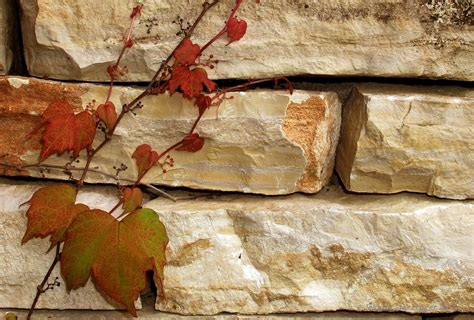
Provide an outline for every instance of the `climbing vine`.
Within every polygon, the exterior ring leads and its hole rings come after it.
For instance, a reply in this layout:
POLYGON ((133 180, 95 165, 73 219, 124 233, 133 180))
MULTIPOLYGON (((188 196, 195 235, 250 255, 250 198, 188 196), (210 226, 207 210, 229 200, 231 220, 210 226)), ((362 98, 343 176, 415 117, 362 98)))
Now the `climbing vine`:
POLYGON ((57 279, 51 284, 49 279, 54 268, 59 263, 64 281, 68 290, 73 290, 83 287, 90 278, 101 292, 127 309, 132 315, 136 316, 135 302, 146 284, 146 273, 152 271, 161 296, 163 296, 164 267, 166 263, 165 253, 168 242, 166 230, 155 211, 142 207, 143 194, 140 188, 141 181, 152 168, 159 167, 166 173, 167 168, 175 166, 171 152, 199 152, 206 141, 195 131, 202 117, 209 108, 218 106, 226 99, 230 99, 228 92, 246 90, 256 84, 268 81, 284 81, 291 91, 291 85, 286 78, 262 79, 220 89, 216 83, 208 78, 207 69, 214 68, 219 61, 212 56, 204 57, 205 51, 219 39, 227 38, 227 46, 243 38, 247 29, 247 22, 237 17, 237 13, 244 0, 236 0, 220 31, 206 43, 198 44, 193 41, 193 35, 203 18, 220 0, 206 0, 194 21, 181 30, 182 38, 178 45, 161 64, 143 92, 120 108, 114 105, 111 98, 115 83, 128 69, 120 64, 126 52, 134 46, 133 29, 143 10, 143 4, 137 4, 130 16, 130 24, 123 38, 123 45, 116 61, 107 67, 106 71, 110 78, 107 95, 102 103, 95 108, 87 108, 77 113, 68 101, 54 101, 43 111, 39 125, 28 136, 40 135, 41 147, 38 163, 15 167, 20 170, 36 167, 40 168, 49 167, 43 163, 48 157, 70 153, 72 161, 54 168, 69 172, 73 170, 81 172, 80 177, 74 180, 74 184, 65 183, 44 187, 35 192, 28 202, 27 227, 21 243, 25 243, 34 238, 49 238, 51 250, 55 250, 55 256, 41 283, 37 287, 37 291, 27 318, 31 317, 40 296, 54 287, 57 279), (114 208, 108 212, 77 203, 76 199, 87 178, 93 160, 114 137, 114 133, 122 120, 137 109, 144 107, 142 99, 148 96, 162 94, 179 94, 193 103, 196 108, 196 119, 185 135, 164 150, 155 150, 148 144, 137 146, 132 156, 137 166, 137 177, 127 185, 118 185, 120 195, 114 208), (81 169, 70 165, 81 155, 85 156, 85 164, 81 169), (120 209, 122 213, 116 218, 113 213, 120 209))

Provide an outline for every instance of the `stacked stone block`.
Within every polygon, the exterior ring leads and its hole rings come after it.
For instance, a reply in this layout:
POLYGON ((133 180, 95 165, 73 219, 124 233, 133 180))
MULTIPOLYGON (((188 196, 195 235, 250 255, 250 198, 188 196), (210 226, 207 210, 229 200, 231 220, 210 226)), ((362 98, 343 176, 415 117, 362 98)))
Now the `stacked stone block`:
MULTIPOLYGON (((240 14, 249 21, 248 35, 242 41, 227 47, 220 44, 209 49, 214 56, 224 58, 210 74, 213 79, 265 78, 275 76, 309 75, 341 77, 339 85, 297 85, 292 96, 288 92, 265 89, 236 93, 216 110, 209 111, 197 130, 207 140, 204 148, 193 155, 174 153, 176 168, 163 175, 161 170, 151 171, 144 183, 165 186, 236 192, 232 194, 194 193, 198 199, 175 202, 160 198, 145 204, 157 211, 167 228, 170 239, 165 270, 165 299, 156 302, 156 311, 188 315, 215 315, 223 312, 248 315, 332 311, 434 313, 474 312, 474 141, 474 92, 470 87, 474 77, 474 31, 471 10, 464 1, 288 1, 246 1, 240 14), (380 83, 351 83, 351 76, 371 77, 380 83), (412 78, 407 84, 380 84, 394 78, 412 78), (412 80, 432 79, 419 84, 412 80)), ((8 75, 0 78, 0 160, 11 166, 1 169, 0 194, 0 308, 27 308, 51 257, 41 255, 48 245, 38 239, 20 248, 20 239, 25 226, 24 207, 20 207, 42 183, 19 181, 20 177, 70 179, 59 170, 44 168, 67 162, 67 156, 48 159, 43 170, 17 170, 12 167, 37 162, 40 142, 24 138, 39 122, 39 115, 53 100, 68 100, 78 111, 106 96, 107 86, 99 83, 107 80, 106 67, 115 59, 132 2, 107 0, 63 2, 19 0, 24 50, 29 76, 8 75)), ((125 165, 130 169, 118 175, 123 184, 137 176, 131 155, 137 144, 147 143, 160 150, 188 130, 197 112, 187 100, 177 95, 144 98, 144 108, 124 119, 108 148, 96 157, 88 184, 116 183, 114 167, 125 165)), ((145 3, 142 19, 136 30, 137 43, 125 60, 131 72, 121 80, 135 83, 149 80, 157 66, 179 40, 172 22, 178 14, 189 20, 199 8, 200 1, 163 1, 145 3)), ((67 296, 63 287, 41 299, 39 307, 53 309, 116 309, 89 285, 67 296)), ((8 73, 12 62, 11 27, 15 14, 9 1, 0 1, 0 74, 8 73)), ((233 1, 224 0, 201 25, 196 41, 201 42, 221 27, 215 24, 233 1)), ((81 196, 92 205, 113 206, 114 188, 101 187, 86 188, 81 196)), ((141 92, 139 87, 128 84, 117 86, 111 100, 119 107, 141 92)))

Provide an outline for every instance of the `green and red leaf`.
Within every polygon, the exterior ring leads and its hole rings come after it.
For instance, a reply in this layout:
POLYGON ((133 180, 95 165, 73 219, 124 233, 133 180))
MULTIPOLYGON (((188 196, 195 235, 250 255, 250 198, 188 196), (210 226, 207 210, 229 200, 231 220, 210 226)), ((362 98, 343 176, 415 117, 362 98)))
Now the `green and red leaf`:
POLYGON ((140 208, 143 201, 143 194, 139 188, 135 187, 131 188, 126 188, 122 191, 123 205, 123 213, 128 213, 133 211, 139 208, 139 206, 140 208))
POLYGON ((113 129, 118 118, 115 106, 111 101, 109 101, 104 104, 100 104, 97 109, 96 113, 98 117, 106 126, 109 132, 113 129))
POLYGON ((156 164, 159 159, 159 156, 157 152, 152 150, 151 146, 147 144, 143 144, 138 146, 134 152, 132 156, 136 161, 138 169, 138 174, 139 178, 143 176, 148 170, 156 164))
POLYGON ((22 239, 22 245, 33 238, 44 238, 51 235, 50 241, 52 246, 64 241, 65 233, 68 227, 78 214, 89 209, 87 206, 80 204, 75 204, 77 192, 73 186, 62 184, 42 188, 35 192, 29 202, 30 206, 26 214, 28 219, 26 231, 22 239))
POLYGON ((163 269, 166 262, 165 252, 168 241, 166 231, 157 214, 151 209, 141 209, 130 214, 121 221, 116 219, 106 212, 99 210, 87 211, 78 216, 67 231, 65 244, 61 256, 61 270, 68 290, 76 289, 85 285, 90 276, 98 288, 109 297, 126 308, 132 315, 137 316, 134 303, 146 284, 146 271, 154 271, 156 283, 161 287, 163 279, 163 269))

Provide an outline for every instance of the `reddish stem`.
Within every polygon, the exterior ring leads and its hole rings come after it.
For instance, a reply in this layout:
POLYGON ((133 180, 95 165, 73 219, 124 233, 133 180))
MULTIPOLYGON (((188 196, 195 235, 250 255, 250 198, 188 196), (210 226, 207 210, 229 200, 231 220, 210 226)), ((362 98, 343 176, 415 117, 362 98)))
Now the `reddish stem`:
POLYGON ((209 41, 201 48, 199 55, 201 55, 207 48, 224 35, 227 31, 227 27, 228 21, 234 17, 239 8, 243 1, 244 0, 237 0, 237 2, 230 15, 226 21, 225 25, 222 30, 209 41))
POLYGON ((46 286, 49 279, 49 278, 56 265, 60 260, 61 253, 60 252, 60 244, 58 244, 57 243, 55 256, 53 261, 43 279, 41 283, 37 288, 37 290, 36 295, 30 308, 29 312, 27 316, 27 320, 31 319, 31 317, 35 309, 35 308, 40 296, 46 291, 45 288, 45 284, 46 286))
POLYGON ((257 84, 268 82, 273 82, 284 81, 288 84, 290 92, 291 94, 293 90, 291 86, 291 82, 286 78, 284 77, 280 77, 278 78, 270 78, 257 80, 253 80, 246 83, 230 87, 223 89, 215 94, 212 98, 213 101, 216 100, 223 95, 229 92, 244 90, 248 89, 250 85, 251 86, 257 84))
MULTIPOLYGON (((122 110, 118 117, 116 122, 111 130, 107 133, 106 137, 97 148, 88 151, 87 161, 82 174, 77 183, 77 189, 79 190, 83 185, 93 159, 98 152, 110 141, 113 134, 118 125, 125 115, 127 113, 143 98, 150 94, 151 89, 158 78, 173 57, 174 53, 184 40, 184 37, 181 41, 163 63, 162 63, 145 90, 131 102, 123 106, 122 110)), ((43 289, 49 278, 53 269, 60 259, 60 248, 58 244, 55 258, 44 278, 37 290, 37 293, 29 312, 28 319, 30 319, 35 309, 38 299, 44 291, 43 289)), ((209 4, 207 1, 204 3, 202 11, 189 30, 186 37, 189 37, 193 32, 208 10, 218 4, 222 0, 215 0, 209 4)), ((130 27, 123 47, 115 65, 117 68, 127 48, 127 44, 131 34, 131 28, 130 27)), ((114 82, 114 76, 112 73, 107 96, 106 103, 110 100, 112 93, 114 82)), ((165 154, 180 145, 182 141, 172 146, 160 155, 160 159, 165 154)), ((135 184, 138 184, 143 177, 142 175, 135 184)), ((131 26, 133 26, 133 21, 136 17, 132 17, 131 26)), ((116 205, 117 209, 121 204, 120 202, 116 205)))

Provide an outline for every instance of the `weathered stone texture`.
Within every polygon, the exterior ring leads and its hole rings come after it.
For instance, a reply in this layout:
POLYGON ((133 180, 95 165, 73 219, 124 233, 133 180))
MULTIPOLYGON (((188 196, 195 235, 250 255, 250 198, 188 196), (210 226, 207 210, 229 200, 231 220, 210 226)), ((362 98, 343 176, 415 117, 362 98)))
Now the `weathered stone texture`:
MULTIPOLYGON (((239 13, 249 24, 247 36, 241 41, 225 48, 225 39, 210 48, 209 53, 223 60, 210 74, 214 78, 255 78, 279 75, 297 75, 301 74, 415 77, 442 79, 474 80, 474 25, 471 10, 464 8, 469 1, 452 2, 420 0, 414 1, 392 0, 315 0, 299 1, 274 0, 270 1, 245 1, 239 13)), ((114 60, 120 48, 122 35, 128 23, 128 16, 135 1, 104 0, 99 2, 92 0, 71 1, 66 5, 54 0, 35 1, 21 0, 23 30, 28 68, 32 75, 63 79, 86 80, 107 80, 106 66, 114 60)), ((200 9, 202 1, 167 0, 146 2, 142 19, 135 32, 137 40, 136 45, 125 60, 130 72, 125 81, 148 81, 160 63, 172 50, 179 40, 176 34, 180 27, 172 22, 179 15, 186 21, 193 21, 200 9)), ((203 22, 197 31, 196 42, 203 44, 220 30, 234 0, 224 0, 203 22)))
POLYGON ((13 9, 13 0, 0 0, 0 75, 7 74, 10 69, 13 59, 13 53, 12 49, 13 45, 13 35, 15 22, 14 21, 15 17, 13 9))
MULTIPOLYGON (((285 314, 279 315, 263 315, 259 316, 253 315, 232 315, 228 314, 212 316, 183 316, 174 314, 164 313, 153 310, 143 310, 138 312, 138 319, 171 319, 200 320, 254 320, 258 319, 263 320, 278 320, 282 319, 286 320, 301 319, 346 320, 422 320, 422 317, 417 315, 410 315, 399 313, 356 313, 344 312, 285 314)), ((52 319, 59 320, 89 320, 130 319, 130 315, 123 311, 77 311, 65 310, 63 311, 39 310, 35 312, 34 320, 48 320, 52 319)), ((28 311, 22 310, 14 310, 10 312, 22 319, 26 317, 28 311)), ((434 319, 437 320, 472 320, 471 318, 449 319, 434 319)))
MULTIPOLYGON (((0 179, 0 308, 29 308, 36 293, 36 286, 40 284, 54 257, 54 250, 46 255, 50 243, 45 239, 34 239, 22 246, 21 240, 26 228, 26 207, 21 205, 30 199, 32 194, 42 185, 38 184, 29 184, 0 179)), ((117 306, 106 301, 95 289, 90 281, 84 288, 67 293, 64 283, 61 278, 59 266, 52 272, 51 283, 55 277, 59 277, 60 286, 49 291, 40 297, 37 308, 58 309, 81 309, 104 310, 117 308, 117 306)), ((78 195, 78 201, 103 210, 109 210, 117 203, 116 192, 113 188, 87 188, 78 195)), ((136 303, 139 308, 140 303, 136 303)))
MULTIPOLYGON (((161 168, 152 169, 143 182, 208 189, 268 194, 285 194, 300 191, 310 193, 318 192, 329 180, 332 174, 340 127, 340 103, 335 93, 303 91, 297 91, 292 95, 282 91, 268 91, 264 90, 232 94, 233 98, 224 102, 218 109, 213 108, 205 115, 197 130, 206 140, 204 148, 196 153, 172 152, 176 165, 163 176, 161 168)), ((107 86, 68 84, 24 78, 7 77, 0 80, 0 154, 4 162, 12 164, 37 163, 40 138, 24 139, 39 122, 39 115, 51 101, 68 100, 79 109, 94 99, 101 101, 106 96, 107 86)), ((88 182, 114 182, 115 168, 124 164, 130 169, 120 173, 120 178, 135 180, 137 176, 136 166, 131 156, 138 144, 148 143, 157 150, 162 150, 175 143, 187 133, 197 115, 197 108, 177 94, 171 97, 167 95, 148 97, 142 100, 145 107, 137 111, 136 115, 127 115, 117 129, 112 141, 97 156, 91 167, 113 177, 90 173, 88 182)), ((129 87, 118 87, 111 98, 117 107, 133 99, 142 90, 129 87)), ((26 174, 67 179, 60 169, 42 172, 32 169, 26 174)), ((46 163, 63 165, 69 160, 67 155, 60 158, 47 159, 46 163)), ((85 161, 81 160, 77 167, 81 167, 85 161)), ((13 169, 9 174, 18 174, 13 169)))
POLYGON ((387 196, 345 194, 335 187, 315 195, 297 195, 269 198, 253 196, 225 196, 173 203, 168 200, 155 200, 146 205, 158 211, 163 222, 167 227, 170 243, 167 253, 168 264, 165 268, 165 300, 157 302, 157 308, 162 311, 186 314, 214 314, 222 312, 235 312, 249 314, 283 313, 343 310, 364 311, 403 311, 414 313, 474 312, 474 265, 472 239, 474 224, 474 201, 443 200, 415 194, 402 194, 387 196))
POLYGON ((457 87, 420 87, 365 85, 357 85, 353 91, 343 110, 343 122, 340 142, 337 154, 336 168, 346 188, 350 191, 376 193, 396 193, 402 191, 418 192, 445 198, 462 199, 474 197, 474 90, 457 87))

